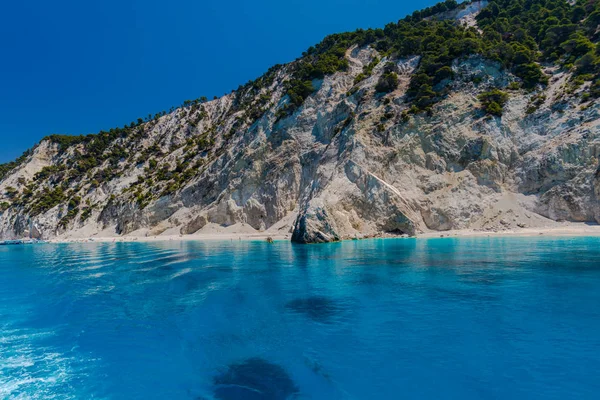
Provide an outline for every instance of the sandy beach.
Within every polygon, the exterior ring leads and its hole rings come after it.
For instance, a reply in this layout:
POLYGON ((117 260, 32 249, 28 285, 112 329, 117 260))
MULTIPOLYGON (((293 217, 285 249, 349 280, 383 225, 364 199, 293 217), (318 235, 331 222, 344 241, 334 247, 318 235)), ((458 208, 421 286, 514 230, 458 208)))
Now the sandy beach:
POLYGON ((290 240, 291 235, 279 235, 259 234, 237 233, 239 234, 227 233, 220 234, 205 234, 183 235, 169 235, 147 236, 134 236, 130 235, 109 237, 98 237, 96 236, 88 238, 60 238, 48 240, 49 243, 72 243, 95 242, 148 242, 171 241, 266 241, 269 237, 275 241, 284 240, 290 240))
MULTIPOLYGON (((119 236, 113 235, 99 235, 87 237, 61 237, 49 240, 50 243, 73 243, 96 242, 147 242, 170 241, 266 241, 269 237, 275 241, 289 241, 292 233, 279 230, 275 232, 269 231, 262 232, 254 230, 246 225, 241 224, 225 228, 221 227, 212 227, 195 234, 186 235, 176 234, 167 231, 159 235, 152 235, 142 232, 134 232, 128 235, 119 236)), ((441 231, 431 231, 419 234, 413 238, 420 239, 436 238, 481 237, 521 237, 544 236, 552 237, 587 236, 600 236, 600 225, 593 225, 582 223, 564 223, 558 226, 510 229, 489 231, 472 229, 441 231)), ((396 238, 405 236, 384 235, 380 238, 396 238)))
POLYGON ((585 224, 571 223, 563 226, 528 228, 523 228, 489 231, 483 231, 470 229, 464 230, 454 230, 442 232, 437 231, 424 233, 417 236, 419 238, 459 237, 480 237, 484 236, 495 237, 520 237, 543 236, 557 237, 580 236, 600 236, 600 225, 591 225, 585 224))
POLYGON ((51 243, 70 243, 93 242, 145 242, 170 241, 265 241, 269 238, 276 240, 291 240, 291 234, 288 229, 272 229, 262 232, 254 229, 246 224, 237 224, 225 227, 214 224, 209 224, 196 233, 187 235, 179 234, 177 229, 166 230, 158 234, 144 229, 125 235, 117 235, 112 231, 108 229, 96 235, 86 235, 85 232, 77 232, 71 237, 60 237, 47 241, 51 243))

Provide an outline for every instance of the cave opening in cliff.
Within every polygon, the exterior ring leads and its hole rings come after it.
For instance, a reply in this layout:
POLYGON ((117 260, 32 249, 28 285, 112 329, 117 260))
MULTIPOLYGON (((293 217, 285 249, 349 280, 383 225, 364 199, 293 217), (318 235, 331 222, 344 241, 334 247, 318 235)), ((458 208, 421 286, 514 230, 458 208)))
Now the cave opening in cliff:
POLYGON ((392 235, 396 235, 400 236, 405 234, 407 233, 402 230, 397 228, 396 229, 388 230, 387 229, 386 233, 392 235))

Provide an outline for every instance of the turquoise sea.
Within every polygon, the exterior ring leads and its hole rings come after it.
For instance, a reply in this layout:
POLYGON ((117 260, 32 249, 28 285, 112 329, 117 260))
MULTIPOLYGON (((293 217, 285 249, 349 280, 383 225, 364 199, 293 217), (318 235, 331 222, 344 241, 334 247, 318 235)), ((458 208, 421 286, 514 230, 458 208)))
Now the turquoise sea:
POLYGON ((193 242, 50 244, 0 247, 0 399, 293 399, 598 399, 600 391, 600 238, 533 238, 422 239, 373 240, 304 246, 281 242, 193 242))

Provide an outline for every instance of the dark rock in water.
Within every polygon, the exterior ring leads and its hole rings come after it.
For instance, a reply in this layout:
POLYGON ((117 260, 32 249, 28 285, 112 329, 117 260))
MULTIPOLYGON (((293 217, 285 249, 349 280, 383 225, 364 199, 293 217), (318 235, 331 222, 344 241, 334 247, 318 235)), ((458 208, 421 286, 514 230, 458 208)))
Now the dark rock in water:
POLYGON ((296 221, 292 235, 292 242, 304 244, 313 243, 323 243, 339 241, 340 239, 335 224, 328 215, 325 209, 320 207, 315 208, 310 208, 300 215, 296 221))
POLYGON ((341 312, 341 307, 334 301, 328 297, 320 296, 312 296, 312 297, 296 299, 289 302, 286 306, 288 309, 294 312, 303 314, 312 319, 319 322, 328 322, 333 317, 341 312))
POLYGON ((215 388, 214 393, 216 399, 227 400, 284 400, 292 398, 299 390, 283 368, 275 364, 270 363, 260 358, 251 358, 239 363, 233 364, 229 366, 228 370, 214 379, 215 388))

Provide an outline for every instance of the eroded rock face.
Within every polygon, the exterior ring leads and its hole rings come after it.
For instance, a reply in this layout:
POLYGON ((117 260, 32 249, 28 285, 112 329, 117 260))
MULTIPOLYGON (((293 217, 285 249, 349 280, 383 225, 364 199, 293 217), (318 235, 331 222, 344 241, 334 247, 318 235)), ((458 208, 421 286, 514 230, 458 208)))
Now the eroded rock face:
POLYGON ((540 214, 544 215, 553 220, 564 220, 582 222, 595 222, 600 223, 600 198, 598 195, 598 179, 591 173, 587 174, 581 174, 568 182, 555 186, 546 192, 540 197, 539 208, 540 214))
POLYGON ((132 232, 142 227, 147 223, 141 210, 135 204, 110 201, 98 217, 98 222, 102 223, 102 228, 105 229, 111 226, 115 226, 115 232, 124 235, 132 232))
POLYGON ((207 225, 208 221, 206 215, 199 215, 191 220, 180 229, 180 233, 185 235, 187 234, 191 234, 195 233, 207 225))
MULTIPOLYGON (((148 182, 149 161, 138 163, 120 161, 121 172, 112 179, 92 187, 87 181, 69 183, 69 189, 81 198, 80 213, 65 222, 68 209, 65 202, 36 215, 21 207, 11 207, 0 215, 0 238, 13 238, 25 235, 33 221, 44 238, 97 234, 108 230, 122 235, 137 232, 194 234, 210 224, 225 226, 243 224, 259 231, 292 232, 292 240, 299 243, 316 243, 375 236, 387 233, 413 235, 423 231, 471 228, 493 229, 550 224, 558 220, 600 222, 600 105, 596 101, 583 110, 577 99, 562 92, 570 76, 556 69, 549 69, 550 85, 533 92, 511 91, 502 117, 487 116, 480 110, 477 95, 493 85, 502 88, 518 79, 497 64, 474 57, 454 61, 455 80, 442 82, 449 96, 434 106, 430 114, 406 115, 410 104, 405 95, 410 77, 419 62, 418 56, 395 61, 399 72, 399 88, 386 95, 376 94, 374 88, 388 60, 384 57, 369 77, 355 84, 354 79, 378 54, 373 48, 352 48, 347 53, 349 69, 313 82, 317 89, 293 114, 283 117, 278 112, 289 103, 283 83, 291 77, 283 66, 275 75, 269 90, 271 100, 264 114, 250 124, 240 123, 242 112, 234 107, 234 94, 203 104, 205 114, 199 122, 194 115, 179 110, 144 125, 138 143, 116 143, 143 151, 159 147, 158 167, 174 171, 187 160, 186 143, 203 138, 213 147, 194 156, 197 166, 192 177, 174 191, 148 199, 136 191, 138 181, 148 182), (547 97, 535 112, 526 112, 532 97, 542 94, 547 97), (84 205, 89 204, 88 219, 82 218, 84 205)), ((5 193, 10 186, 21 193, 43 167, 66 164, 75 155, 75 148, 62 155, 49 143, 43 142, 25 162, 0 182, 0 202, 10 200, 5 193)), ((108 164, 88 172, 92 177, 108 164)))
POLYGON ((340 240, 335 223, 328 214, 325 208, 321 206, 311 206, 308 210, 304 211, 296 220, 292 236, 292 241, 298 243, 306 244, 307 243, 323 243, 336 241, 340 240))
POLYGON ((600 163, 599 165, 595 172, 593 181, 594 191, 596 198, 600 200, 600 163))

